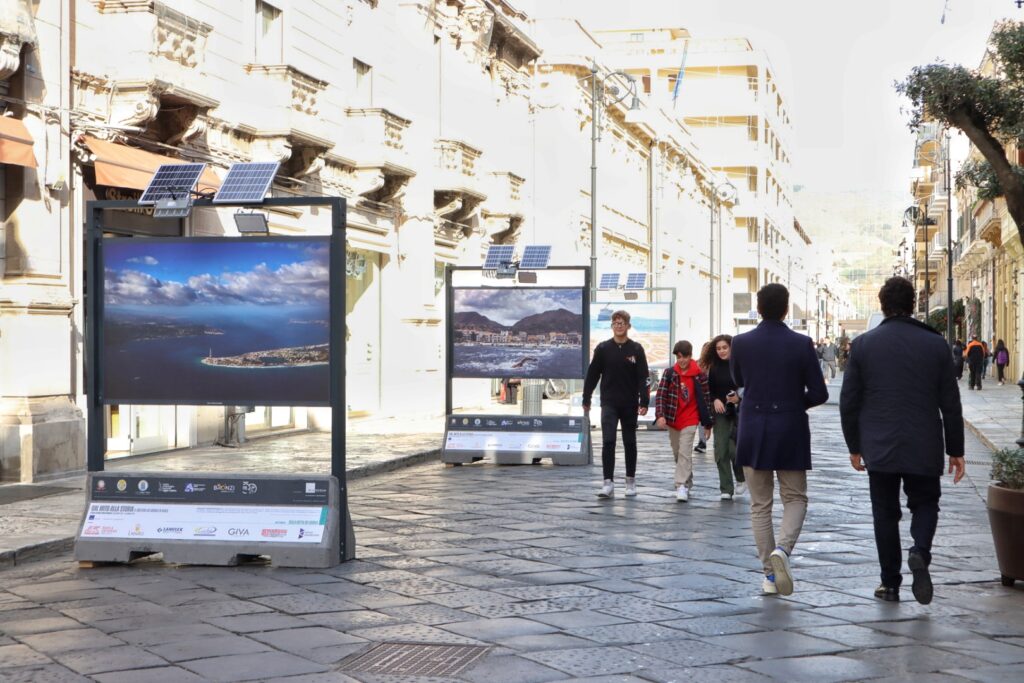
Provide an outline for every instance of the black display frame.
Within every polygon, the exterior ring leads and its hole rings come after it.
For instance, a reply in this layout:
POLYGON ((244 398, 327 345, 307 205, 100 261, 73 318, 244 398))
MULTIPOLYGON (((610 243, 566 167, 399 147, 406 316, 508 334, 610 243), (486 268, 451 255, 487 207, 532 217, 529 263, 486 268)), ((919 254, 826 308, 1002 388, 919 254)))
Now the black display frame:
POLYGON ((582 308, 581 375, 577 377, 557 378, 558 379, 584 379, 589 362, 589 309, 591 286, 591 274, 589 266, 549 266, 540 272, 580 272, 584 276, 582 285, 575 286, 555 285, 551 286, 541 285, 519 285, 506 287, 490 285, 464 286, 455 287, 452 282, 455 272, 485 272, 481 267, 449 265, 445 267, 445 302, 446 307, 445 336, 445 413, 446 417, 452 415, 453 405, 453 392, 452 383, 454 379, 493 379, 498 376, 453 376, 454 346, 454 290, 495 289, 555 289, 580 290, 582 297, 582 308))
MULTIPOLYGON (((140 399, 128 397, 109 396, 105 390, 105 372, 96 378, 100 399, 106 405, 122 404, 143 405, 187 405, 210 406, 249 405, 319 407, 330 407, 330 364, 328 364, 326 398, 320 401, 277 400, 242 396, 237 397, 211 398, 198 403, 188 399, 140 399)), ((331 247, 330 235, 267 235, 238 237, 230 236, 172 236, 144 237, 145 243, 195 244, 210 243, 228 244, 241 238, 247 243, 263 242, 282 243, 306 242, 331 247)), ((114 243, 139 243, 139 237, 105 237, 99 240, 96 257, 98 272, 106 274, 105 262, 107 245, 114 243)), ((105 317, 106 300, 105 277, 100 277, 97 286, 96 301, 100 303, 99 308, 105 317)), ((97 330, 99 347, 105 351, 105 336, 107 323, 104 317, 97 330)), ((330 328, 336 315, 334 302, 329 300, 327 304, 330 328)), ((102 372, 106 370, 106 362, 101 367, 102 372)), ((330 290, 330 281, 328 276, 328 287, 330 290)), ((226 205, 219 202, 218 207, 226 205)))

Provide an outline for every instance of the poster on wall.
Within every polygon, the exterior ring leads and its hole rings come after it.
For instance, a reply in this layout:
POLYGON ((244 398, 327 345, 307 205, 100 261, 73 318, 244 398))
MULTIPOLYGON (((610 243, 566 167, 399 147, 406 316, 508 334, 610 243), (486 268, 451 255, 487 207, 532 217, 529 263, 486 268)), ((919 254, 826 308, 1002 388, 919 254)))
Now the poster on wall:
POLYGON ((329 405, 329 237, 205 238, 108 238, 101 241, 103 284, 102 348, 105 355, 101 389, 104 403, 267 405, 312 406, 329 405))
MULTIPOLYGON (((672 334, 672 304, 667 302, 649 302, 620 301, 590 303, 590 357, 597 344, 611 338, 611 315, 618 310, 626 310, 630 315, 631 328, 627 336, 643 345, 650 368, 664 368, 669 366, 671 358, 672 334)), ((695 345, 695 353, 699 353, 699 348, 695 345)))
POLYGON ((584 377, 587 362, 584 356, 585 321, 584 308, 585 294, 583 288, 548 288, 477 287, 452 289, 452 309, 449 313, 450 337, 452 348, 452 378, 489 378, 498 377, 571 379, 584 377))

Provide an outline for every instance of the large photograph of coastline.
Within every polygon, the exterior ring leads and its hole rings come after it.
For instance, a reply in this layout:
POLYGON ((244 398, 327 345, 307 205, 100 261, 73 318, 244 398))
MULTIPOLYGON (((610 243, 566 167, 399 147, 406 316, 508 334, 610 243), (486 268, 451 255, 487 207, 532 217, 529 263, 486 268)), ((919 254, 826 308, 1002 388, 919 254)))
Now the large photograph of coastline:
POLYGON ((297 238, 217 238, 131 239, 109 238, 102 241, 104 311, 102 337, 105 367, 101 378, 104 403, 144 404, 329 405, 329 237, 297 238))
MULTIPOLYGON (((629 338, 639 342, 644 348, 649 367, 654 368, 667 368, 671 362, 672 332, 672 303, 663 302, 596 302, 590 304, 590 352, 591 358, 597 344, 612 337, 611 318, 613 311, 624 310, 630 314, 631 328, 628 333, 629 338)), ((699 354, 699 348, 694 349, 695 354, 699 354)))
POLYGON ((584 290, 580 288, 483 288, 453 288, 453 308, 449 313, 452 346, 452 376, 464 378, 581 378, 585 376, 584 341, 584 290))

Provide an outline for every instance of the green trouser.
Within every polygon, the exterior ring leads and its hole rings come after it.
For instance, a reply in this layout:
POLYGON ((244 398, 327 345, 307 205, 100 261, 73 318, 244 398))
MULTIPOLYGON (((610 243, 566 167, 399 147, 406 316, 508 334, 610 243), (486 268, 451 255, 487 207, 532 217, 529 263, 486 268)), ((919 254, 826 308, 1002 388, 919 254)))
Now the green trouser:
POLYGON ((734 474, 736 482, 744 482, 743 469, 735 467, 736 449, 736 443, 731 437, 736 417, 719 414, 715 414, 715 421, 713 426, 714 446, 714 456, 719 475, 721 493, 734 494, 734 474))

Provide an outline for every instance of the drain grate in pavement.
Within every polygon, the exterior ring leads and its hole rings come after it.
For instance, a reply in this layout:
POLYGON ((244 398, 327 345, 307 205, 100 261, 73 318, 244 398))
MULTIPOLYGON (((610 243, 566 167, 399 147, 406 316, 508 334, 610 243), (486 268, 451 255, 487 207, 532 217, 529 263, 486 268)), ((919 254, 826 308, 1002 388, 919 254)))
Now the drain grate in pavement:
POLYGON ((350 657, 341 663, 339 670, 356 671, 379 674, 432 676, 451 676, 459 673, 482 656, 489 648, 485 646, 465 645, 447 645, 404 643, 381 643, 363 653, 350 657))
POLYGON ((63 487, 49 486, 44 486, 29 484, 14 484, 0 486, 0 505, 24 501, 47 496, 75 491, 80 489, 63 487))

